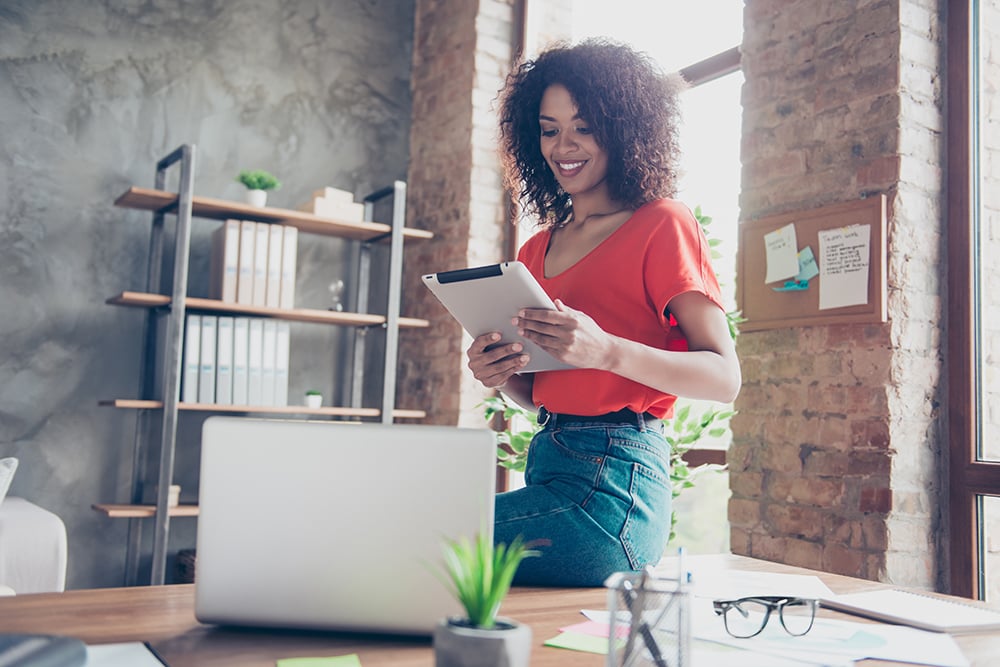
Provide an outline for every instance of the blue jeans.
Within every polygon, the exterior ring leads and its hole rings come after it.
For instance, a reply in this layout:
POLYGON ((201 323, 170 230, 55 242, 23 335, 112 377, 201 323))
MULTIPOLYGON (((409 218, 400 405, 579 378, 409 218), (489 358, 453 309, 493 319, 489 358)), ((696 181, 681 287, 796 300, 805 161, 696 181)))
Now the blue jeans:
POLYGON ((669 454, 661 420, 635 418, 629 423, 594 423, 563 421, 557 414, 534 436, 528 454, 524 488, 496 495, 494 542, 509 543, 520 533, 528 542, 539 542, 540 557, 524 558, 513 581, 518 585, 570 586, 601 586, 609 575, 617 571, 634 571, 660 560, 669 534, 671 511, 671 486, 669 476, 669 454))

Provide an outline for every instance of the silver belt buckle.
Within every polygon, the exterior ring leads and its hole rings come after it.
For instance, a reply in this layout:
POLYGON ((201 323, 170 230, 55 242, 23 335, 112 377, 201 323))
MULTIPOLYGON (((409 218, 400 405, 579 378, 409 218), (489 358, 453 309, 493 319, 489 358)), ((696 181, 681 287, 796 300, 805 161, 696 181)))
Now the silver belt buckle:
POLYGON ((536 420, 538 427, 544 427, 550 420, 552 413, 547 410, 544 406, 540 406, 538 412, 538 416, 536 420))

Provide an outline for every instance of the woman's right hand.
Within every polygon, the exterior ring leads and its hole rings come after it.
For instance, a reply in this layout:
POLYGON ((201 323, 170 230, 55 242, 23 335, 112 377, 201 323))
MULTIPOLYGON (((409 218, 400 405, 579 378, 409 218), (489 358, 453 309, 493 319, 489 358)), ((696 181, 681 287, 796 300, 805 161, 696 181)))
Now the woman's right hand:
POLYGON ((522 353, 523 347, 521 343, 508 343, 497 345, 501 337, 498 332, 489 332, 475 338, 467 351, 469 361, 468 366, 476 379, 488 388, 502 388, 512 376, 527 364, 530 356, 522 353))

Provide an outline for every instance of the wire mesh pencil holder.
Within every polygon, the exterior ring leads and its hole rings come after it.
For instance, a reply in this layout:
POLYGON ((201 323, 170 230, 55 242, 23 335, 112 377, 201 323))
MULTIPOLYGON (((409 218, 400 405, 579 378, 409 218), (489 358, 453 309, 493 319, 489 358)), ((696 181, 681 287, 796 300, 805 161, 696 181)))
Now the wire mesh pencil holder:
POLYGON ((621 572, 613 574, 604 584, 608 588, 609 632, 609 646, 606 667, 688 667, 692 664, 690 654, 690 594, 685 584, 676 579, 656 577, 648 569, 640 572, 621 572))

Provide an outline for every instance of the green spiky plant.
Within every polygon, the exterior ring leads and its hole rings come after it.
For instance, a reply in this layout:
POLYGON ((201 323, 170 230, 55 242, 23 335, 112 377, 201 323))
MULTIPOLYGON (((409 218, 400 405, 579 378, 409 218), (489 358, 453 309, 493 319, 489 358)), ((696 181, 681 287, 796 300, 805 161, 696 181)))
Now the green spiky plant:
POLYGON ((529 549, 521 537, 517 536, 509 545, 493 543, 486 535, 486 531, 480 531, 473 540, 464 537, 454 540, 447 540, 444 547, 444 567, 453 594, 465 610, 466 619, 470 626, 485 629, 493 629, 497 624, 497 616, 500 606, 510 587, 515 573, 524 558, 538 555, 537 551, 529 549))
POLYGON ((278 189, 281 185, 277 178, 268 172, 263 170, 242 170, 239 174, 236 180, 251 190, 265 190, 263 191, 278 189))

